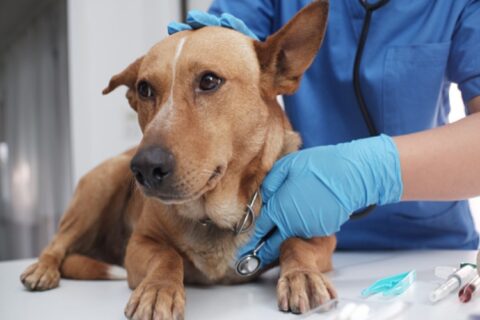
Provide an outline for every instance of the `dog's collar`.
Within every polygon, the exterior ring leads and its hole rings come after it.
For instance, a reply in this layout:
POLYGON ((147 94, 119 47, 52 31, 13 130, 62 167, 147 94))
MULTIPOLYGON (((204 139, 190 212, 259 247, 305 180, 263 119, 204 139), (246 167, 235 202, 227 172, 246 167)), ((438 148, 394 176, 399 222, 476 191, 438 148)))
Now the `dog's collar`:
MULTIPOLYGON (((232 231, 237 235, 247 232, 252 228, 254 224, 256 219, 256 215, 254 210, 254 206, 256 201, 258 197, 258 189, 251 198, 249 202, 246 206, 245 213, 242 219, 233 227, 232 231)), ((200 220, 200 224, 205 227, 210 226, 213 224, 212 220, 209 218, 200 220)))

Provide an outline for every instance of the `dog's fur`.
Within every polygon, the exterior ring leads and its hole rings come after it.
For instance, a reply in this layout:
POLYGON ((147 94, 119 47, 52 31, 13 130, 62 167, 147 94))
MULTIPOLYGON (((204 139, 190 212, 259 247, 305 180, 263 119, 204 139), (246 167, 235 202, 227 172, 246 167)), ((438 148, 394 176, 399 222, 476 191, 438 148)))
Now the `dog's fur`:
MULTIPOLYGON (((257 42, 233 30, 211 27, 178 33, 165 39, 111 80, 104 93, 108 93, 123 84, 128 87, 127 97, 131 106, 138 114, 139 122, 144 136, 138 147, 105 162, 90 172, 80 181, 72 201, 61 222, 59 231, 35 264, 29 267, 20 278, 29 290, 46 290, 58 286, 60 276, 77 279, 112 279, 122 277, 121 269, 113 269, 111 265, 123 265, 127 268, 129 285, 134 291, 125 311, 127 317, 137 319, 172 319, 183 318, 185 298, 184 283, 237 283, 249 280, 236 275, 232 267, 237 248, 248 242, 249 234, 237 235, 231 230, 244 215, 246 204, 276 160, 284 155, 297 149, 300 142, 276 100, 276 95, 293 93, 297 88, 303 73, 311 63, 321 43, 326 25, 329 4, 325 1, 315 1, 265 42, 257 42), (176 161, 167 194, 148 190, 135 183, 129 168, 132 156, 153 146, 160 146, 173 154, 176 161), (201 92, 197 90, 199 77, 207 71, 220 75, 225 81, 216 92, 201 92), (154 99, 142 99, 135 90, 139 81, 148 81, 155 90, 154 99), (207 217, 213 223, 206 227, 199 222, 207 217)), ((331 270, 331 258, 335 245, 335 237, 305 239, 291 238, 283 243, 280 256, 281 276, 277 287, 279 308, 285 311, 304 312, 335 296, 334 289, 322 273, 331 270)), ((256 201, 255 212, 260 212, 260 201, 256 201)))

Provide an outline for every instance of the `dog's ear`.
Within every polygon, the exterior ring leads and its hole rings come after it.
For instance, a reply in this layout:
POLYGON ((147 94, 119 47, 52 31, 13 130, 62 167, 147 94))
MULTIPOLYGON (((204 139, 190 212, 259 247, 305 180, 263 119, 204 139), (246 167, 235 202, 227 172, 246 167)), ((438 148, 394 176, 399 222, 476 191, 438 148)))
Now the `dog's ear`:
POLYGON ((315 56, 321 45, 325 33, 328 16, 329 4, 327 0, 316 0, 297 13, 296 16, 277 32, 271 36, 264 42, 255 42, 255 47, 261 68, 262 76, 262 84, 268 91, 276 94, 291 94, 295 92, 299 85, 302 75, 311 64, 315 56))
POLYGON ((135 85, 137 78, 138 72, 141 64, 143 60, 143 56, 136 60, 120 73, 113 76, 110 80, 108 86, 101 92, 105 95, 111 92, 121 85, 126 85, 129 89, 133 89, 135 85))
POLYGON ((108 85, 102 92, 105 95, 111 92, 121 85, 127 85, 128 89, 126 96, 128 100, 131 107, 136 110, 136 103, 135 86, 137 79, 139 69, 141 64, 143 60, 143 56, 136 60, 120 73, 116 75, 111 78, 108 85))

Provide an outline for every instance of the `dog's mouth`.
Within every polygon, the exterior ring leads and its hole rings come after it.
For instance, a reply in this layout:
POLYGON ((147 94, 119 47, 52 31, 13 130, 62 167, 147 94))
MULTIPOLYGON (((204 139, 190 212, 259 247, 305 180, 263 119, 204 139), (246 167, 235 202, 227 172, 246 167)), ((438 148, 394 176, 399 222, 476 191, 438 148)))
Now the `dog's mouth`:
POLYGON ((205 184, 199 189, 195 191, 187 193, 177 192, 167 192, 167 193, 146 188, 142 188, 143 192, 146 196, 158 199, 161 202, 168 205, 173 204, 181 204, 189 202, 197 199, 203 195, 207 192, 215 188, 217 184, 225 174, 227 166, 223 165, 220 165, 215 168, 205 184))

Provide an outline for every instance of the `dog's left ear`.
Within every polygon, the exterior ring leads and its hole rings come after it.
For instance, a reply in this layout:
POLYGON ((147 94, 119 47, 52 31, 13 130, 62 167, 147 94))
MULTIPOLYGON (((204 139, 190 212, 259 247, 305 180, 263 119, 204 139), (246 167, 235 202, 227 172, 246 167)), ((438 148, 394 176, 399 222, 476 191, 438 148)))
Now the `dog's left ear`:
POLYGON ((111 78, 108 85, 102 92, 105 95, 111 92, 121 85, 125 85, 129 88, 126 95, 130 105, 136 111, 136 103, 135 86, 137 79, 139 69, 141 64, 143 60, 143 56, 136 60, 120 73, 116 75, 111 78))
POLYGON ((291 94, 295 92, 299 85, 302 75, 311 64, 315 56, 321 45, 325 33, 328 17, 329 4, 327 0, 316 0, 298 12, 294 18, 277 32, 271 36, 264 42, 255 42, 255 47, 261 68, 262 76, 262 84, 267 91, 275 95, 284 94, 291 94))

